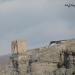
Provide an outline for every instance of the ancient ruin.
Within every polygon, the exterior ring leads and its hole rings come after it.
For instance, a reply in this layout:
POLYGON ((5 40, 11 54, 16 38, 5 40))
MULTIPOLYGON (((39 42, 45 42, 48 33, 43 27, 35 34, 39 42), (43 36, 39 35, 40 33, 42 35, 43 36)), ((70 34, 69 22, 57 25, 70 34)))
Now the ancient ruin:
POLYGON ((51 41, 49 45, 41 48, 31 49, 33 50, 28 50, 26 47, 26 43, 22 40, 16 40, 11 43, 11 51, 10 60, 8 66, 8 71, 6 72, 9 72, 5 74, 5 71, 4 74, 0 74, 3 75, 75 75, 75 40, 73 39, 70 40, 63 40, 55 41, 51 41))

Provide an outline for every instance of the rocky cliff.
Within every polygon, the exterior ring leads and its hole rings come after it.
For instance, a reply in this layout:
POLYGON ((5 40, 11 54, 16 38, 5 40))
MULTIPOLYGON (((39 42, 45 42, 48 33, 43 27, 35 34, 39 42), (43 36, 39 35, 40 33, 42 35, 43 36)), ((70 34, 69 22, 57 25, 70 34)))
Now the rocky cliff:
MULTIPOLYGON (((18 66, 15 65, 16 67, 12 67, 14 66, 11 64, 11 68, 15 68, 17 67, 17 68, 15 71, 18 69, 20 75, 55 75, 53 74, 60 75, 69 75, 67 74, 71 75, 75 72, 75 68, 74 68, 75 66, 74 65, 69 68, 66 68, 65 66, 65 62, 71 62, 71 64, 75 64, 75 54, 74 56, 75 48, 75 39, 70 39, 72 40, 63 40, 55 41, 51 41, 49 45, 45 47, 39 48, 34 49, 25 51, 26 52, 22 55, 23 54, 19 55, 18 56, 18 66), (60 62, 61 67, 59 69, 58 65, 60 62), (66 56, 67 54, 69 56, 66 56), (63 59, 66 58, 65 60, 63 59), (66 55, 65 54, 66 52, 66 55)), ((13 73, 14 71, 8 67, 10 64, 7 64, 7 67, 6 65, 3 67, 6 67, 2 69, 3 66, 1 65, 2 66, 0 70, 0 74, 3 75, 1 74, 5 74, 5 73, 8 75, 9 74, 9 75, 13 73), (6 68, 9 70, 10 70, 12 71, 7 71, 4 69, 6 68), (7 73, 5 72, 8 72, 9 73, 7 73), (3 71, 4 70, 4 73, 3 71), (12 72, 10 73, 9 72, 12 72)), ((5 61, 2 62, 9 62, 7 61, 13 62, 10 60, 6 60, 10 57, 8 56, 5 61)), ((12 58, 13 58, 15 59, 14 55, 12 58)), ((2 57, 0 61, 3 60, 2 57)), ((15 75, 14 73, 13 75, 15 75)))

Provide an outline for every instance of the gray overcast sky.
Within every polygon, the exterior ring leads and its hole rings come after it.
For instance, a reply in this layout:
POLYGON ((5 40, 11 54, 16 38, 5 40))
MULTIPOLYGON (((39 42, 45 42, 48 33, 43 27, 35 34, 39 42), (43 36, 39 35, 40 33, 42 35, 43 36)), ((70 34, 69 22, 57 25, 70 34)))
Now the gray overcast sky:
MULTIPOLYGON (((74 7, 70 7, 70 8, 64 6, 68 1, 68 0, 5 0, 0 0, 0 55, 6 54, 10 53, 11 49, 11 41, 15 39, 23 38, 26 42, 27 46, 28 49, 33 48, 40 47, 46 45, 52 40, 68 39, 75 38, 75 9, 74 7)), ((69 1, 69 2, 73 3, 71 1, 75 1, 73 0, 69 0, 69 1)))

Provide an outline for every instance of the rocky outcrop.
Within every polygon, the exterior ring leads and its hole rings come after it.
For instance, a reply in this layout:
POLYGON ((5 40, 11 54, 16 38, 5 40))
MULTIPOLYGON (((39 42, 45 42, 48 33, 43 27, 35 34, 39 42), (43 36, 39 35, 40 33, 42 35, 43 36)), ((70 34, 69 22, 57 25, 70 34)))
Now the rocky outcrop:
MULTIPOLYGON (((16 63, 18 63, 18 67, 17 67, 20 74, 21 75, 55 75, 53 74, 60 75, 66 75, 64 74, 68 75, 69 72, 69 75, 72 75, 73 74, 75 70, 74 67, 75 67, 74 65, 67 69, 64 64, 65 63, 64 59, 65 57, 68 62, 72 61, 75 63, 75 56, 72 56, 70 53, 73 53, 74 55, 75 49, 75 39, 70 39, 72 40, 63 40, 55 41, 51 41, 49 45, 45 47, 33 49, 31 50, 25 50, 25 52, 23 52, 19 44, 18 44, 20 48, 21 54, 20 53, 16 55, 16 56, 13 54, 12 58, 19 62, 16 63), (69 55, 67 57, 63 54, 66 52, 70 52, 69 55), (15 59, 15 58, 17 55, 18 59, 15 59), (70 60, 68 61, 68 60, 70 56, 70 60), (60 67, 57 66, 59 65, 60 67)), ((14 71, 11 70, 13 69, 9 69, 12 71, 9 72, 11 72, 10 74, 14 72, 14 71)), ((13 67, 13 66, 11 63, 11 68, 14 68, 13 67)), ((16 50, 18 51, 19 49, 17 48, 16 50)), ((16 47, 15 44, 14 47, 16 47)), ((11 62, 12 62, 12 60, 11 58, 11 62)), ((21 42, 20 43, 22 46, 21 42)), ((71 64, 73 64, 72 62, 71 64)), ((22 47, 23 49, 23 46, 22 47)))

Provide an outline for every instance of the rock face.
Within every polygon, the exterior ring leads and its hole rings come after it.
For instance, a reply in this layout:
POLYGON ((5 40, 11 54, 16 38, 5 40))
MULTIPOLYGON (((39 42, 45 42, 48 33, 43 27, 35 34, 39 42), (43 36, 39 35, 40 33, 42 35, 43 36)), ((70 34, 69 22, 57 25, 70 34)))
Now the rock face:
MULTIPOLYGON (((33 62, 32 67, 32 70, 35 70, 31 72, 35 73, 32 75, 36 75, 35 72, 40 74, 37 75, 50 75, 51 72, 56 70, 57 69, 59 69, 58 67, 58 63, 62 64, 62 66, 60 68, 63 68, 64 69, 63 70, 62 69, 58 70, 57 70, 57 74, 57 75, 61 75, 59 74, 58 73, 60 70, 62 74, 62 71, 65 70, 66 67, 67 64, 68 66, 68 62, 69 62, 69 66, 73 64, 74 67, 75 65, 75 64, 72 63, 75 63, 75 54, 74 54, 75 52, 75 40, 61 40, 60 42, 56 42, 50 43, 48 47, 38 48, 33 50, 32 53, 32 60, 34 60, 32 61, 37 60, 38 64, 35 62, 33 62), (63 53, 67 53, 68 54, 67 58, 66 55, 63 53), (62 57, 60 57, 60 55, 62 52, 62 57), (72 52, 74 55, 71 54, 72 52), (35 66, 33 65, 34 63, 35 65, 35 66), (64 68, 62 67, 65 67, 65 68, 64 68), (39 71, 40 69, 40 73, 39 71), (33 67, 34 66, 34 69, 33 67)), ((73 73, 69 74, 71 75, 73 73)), ((66 71, 63 72, 65 73, 66 71)), ((75 69, 74 70, 75 72, 75 69)))
POLYGON ((75 75, 73 74, 75 71, 75 40, 73 39, 69 40, 63 40, 55 41, 51 41, 49 45, 45 47, 33 49, 31 50, 27 50, 25 46, 24 41, 19 40, 20 42, 17 41, 18 40, 15 41, 14 42, 12 45, 14 46, 12 46, 12 50, 11 61, 10 59, 11 64, 8 65, 12 66, 8 69, 10 69, 10 74, 8 75, 75 75), (16 41, 18 42, 16 44, 16 41), (17 49, 16 47, 17 45, 17 49))

